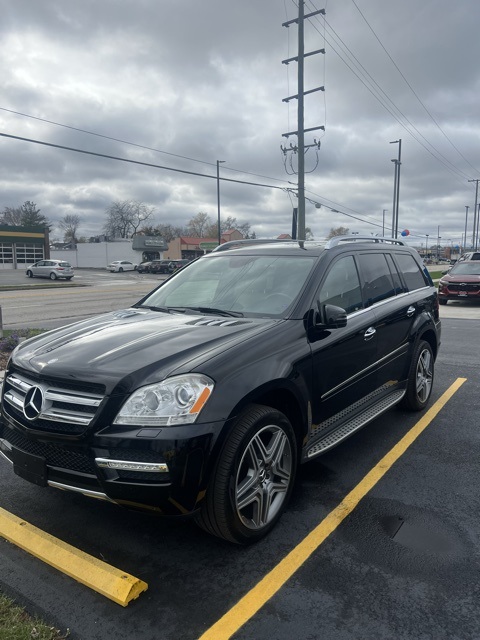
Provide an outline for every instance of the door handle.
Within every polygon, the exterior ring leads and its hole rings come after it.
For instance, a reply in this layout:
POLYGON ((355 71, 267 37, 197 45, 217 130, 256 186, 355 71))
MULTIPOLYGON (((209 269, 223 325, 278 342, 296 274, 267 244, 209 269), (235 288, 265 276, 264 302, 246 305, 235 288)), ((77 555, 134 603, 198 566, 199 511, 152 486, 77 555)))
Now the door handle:
POLYGON ((407 316, 409 317, 413 316, 416 310, 414 306, 410 306, 407 310, 407 316))
POLYGON ((373 327, 369 327, 365 332, 364 336, 364 340, 367 341, 374 337, 374 336, 376 333, 376 329, 373 327))

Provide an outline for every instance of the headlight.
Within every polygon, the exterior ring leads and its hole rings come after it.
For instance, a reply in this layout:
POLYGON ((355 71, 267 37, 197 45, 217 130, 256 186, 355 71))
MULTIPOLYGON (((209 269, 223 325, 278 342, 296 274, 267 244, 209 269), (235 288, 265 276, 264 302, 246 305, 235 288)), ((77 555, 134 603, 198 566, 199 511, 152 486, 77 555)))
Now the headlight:
POLYGON ((439 289, 442 288, 444 288, 447 284, 447 282, 442 280, 440 280, 439 285, 439 289))
POLYGON ((209 377, 198 374, 189 374, 169 378, 159 383, 140 388, 129 397, 114 420, 114 424, 129 425, 158 426, 167 426, 194 423, 213 390, 215 384, 209 377))

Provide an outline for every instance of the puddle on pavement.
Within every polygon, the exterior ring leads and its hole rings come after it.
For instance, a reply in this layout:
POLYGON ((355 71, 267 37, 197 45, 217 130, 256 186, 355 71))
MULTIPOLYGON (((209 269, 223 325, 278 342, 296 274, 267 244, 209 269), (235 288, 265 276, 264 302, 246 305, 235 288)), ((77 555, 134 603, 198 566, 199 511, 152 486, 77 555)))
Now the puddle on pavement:
POLYGON ((462 552, 462 546, 460 542, 452 539, 447 533, 434 530, 421 523, 411 523, 398 516, 392 516, 383 518, 381 523, 388 536, 395 542, 407 548, 417 551, 425 552, 438 555, 457 555, 462 552))

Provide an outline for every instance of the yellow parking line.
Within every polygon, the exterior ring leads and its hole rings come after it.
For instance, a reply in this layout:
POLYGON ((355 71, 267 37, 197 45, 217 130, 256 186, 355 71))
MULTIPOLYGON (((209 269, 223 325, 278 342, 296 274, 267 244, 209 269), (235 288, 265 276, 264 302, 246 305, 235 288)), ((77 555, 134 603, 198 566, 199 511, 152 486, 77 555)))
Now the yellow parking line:
POLYGON ((371 470, 344 499, 337 507, 272 570, 217 622, 204 633, 199 640, 227 640, 258 612, 268 600, 272 598, 287 581, 355 508, 359 503, 426 428, 466 380, 465 378, 458 378, 416 424, 371 470))
POLYGON ((43 531, 3 509, 0 507, 0 535, 14 544, 81 583, 121 605, 125 607, 149 587, 146 583, 78 549, 43 531))

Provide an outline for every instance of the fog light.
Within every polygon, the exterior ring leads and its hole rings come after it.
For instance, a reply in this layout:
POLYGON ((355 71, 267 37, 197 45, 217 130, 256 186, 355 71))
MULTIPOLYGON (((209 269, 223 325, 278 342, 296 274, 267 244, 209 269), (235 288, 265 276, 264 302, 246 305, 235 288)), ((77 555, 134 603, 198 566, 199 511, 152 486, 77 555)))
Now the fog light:
POLYGON ((119 460, 100 458, 95 458, 95 462, 98 467, 103 468, 120 470, 144 472, 167 473, 169 472, 168 465, 163 462, 154 463, 133 461, 119 460))

